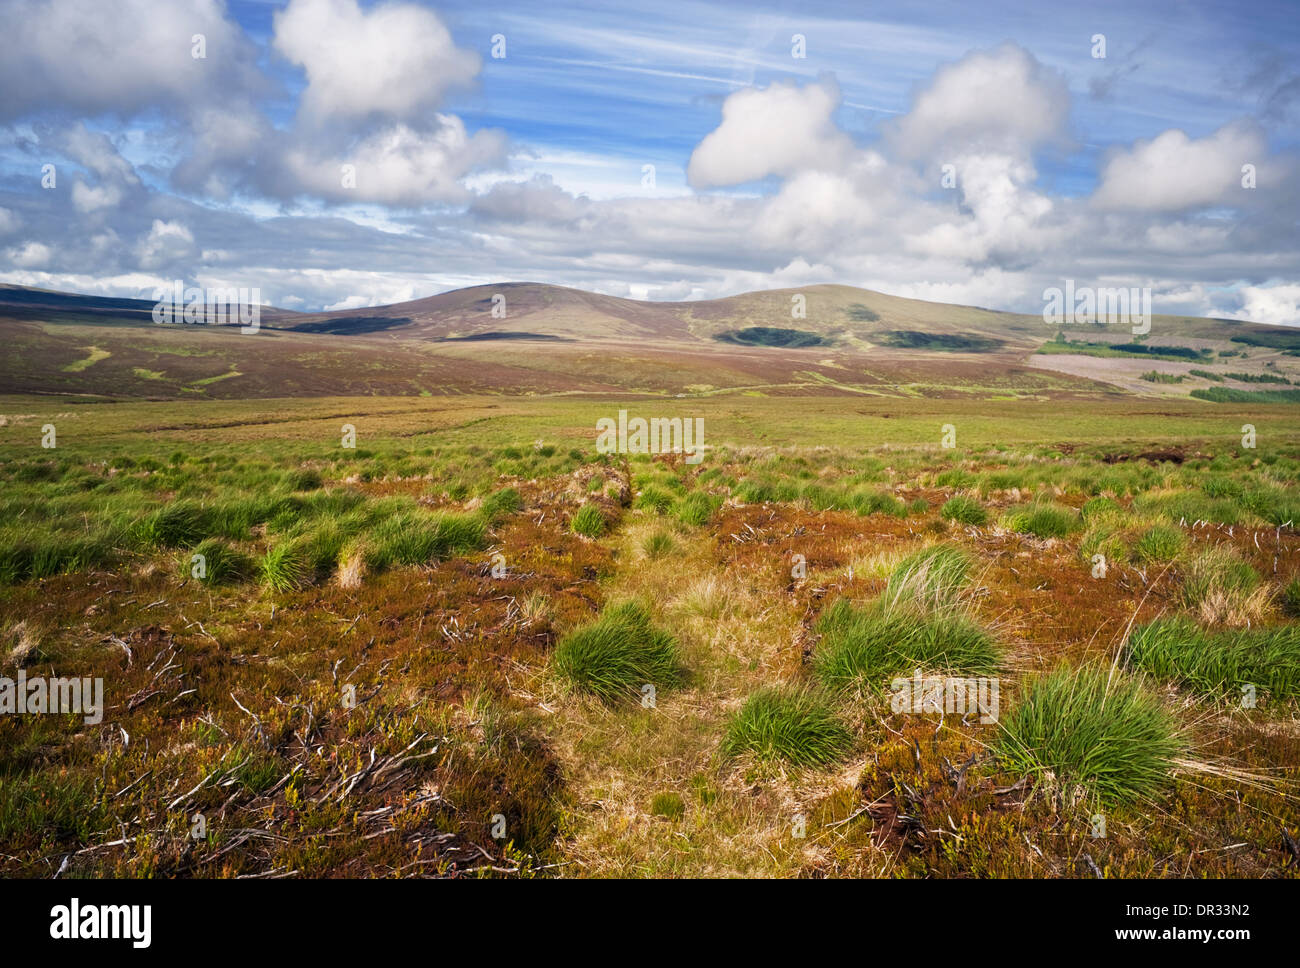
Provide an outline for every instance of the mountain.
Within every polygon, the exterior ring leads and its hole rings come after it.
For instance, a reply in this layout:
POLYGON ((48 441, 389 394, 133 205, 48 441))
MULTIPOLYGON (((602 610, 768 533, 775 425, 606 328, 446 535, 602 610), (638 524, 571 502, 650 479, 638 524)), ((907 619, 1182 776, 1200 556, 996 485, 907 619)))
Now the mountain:
POLYGON ((0 329, 8 349, 0 365, 0 392, 135 398, 249 397, 474 393, 866 394, 943 397, 976 394, 1005 398, 1126 392, 1155 396, 1182 395, 1198 387, 1248 392, 1300 383, 1298 331, 1228 320, 1157 316, 1139 345, 1127 328, 1070 327, 1067 345, 1054 342, 1058 330, 1036 316, 903 298, 836 284, 753 292, 719 299, 684 302, 639 301, 544 284, 514 282, 470 287, 407 302, 359 310, 307 313, 262 306, 260 333, 246 336, 233 326, 154 323, 152 301, 98 297, 0 285, 0 329))
POLYGON ((613 339, 694 341, 756 326, 795 329, 857 346, 872 333, 897 329, 952 333, 965 329, 979 334, 1026 339, 1030 342, 1044 333, 1041 318, 893 297, 868 290, 831 285, 753 292, 720 299, 684 302, 650 302, 603 295, 570 288, 532 283, 501 283, 461 289, 418 300, 373 309, 297 315, 283 325, 299 331, 346 333, 383 331, 429 339, 455 339, 500 332, 527 333, 574 339, 613 339))

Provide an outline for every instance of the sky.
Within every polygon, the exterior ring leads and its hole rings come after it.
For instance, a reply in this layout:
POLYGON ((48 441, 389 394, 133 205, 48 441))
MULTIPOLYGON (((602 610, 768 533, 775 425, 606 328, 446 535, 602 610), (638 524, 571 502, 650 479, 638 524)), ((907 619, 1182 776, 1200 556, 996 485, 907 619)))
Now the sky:
POLYGON ((922 299, 1040 313, 1047 287, 1150 287, 1154 311, 1300 325, 1300 10, 1295 2, 763 2, 710 3, 657 0, 367 3, 355 0, 0 0, 7 49, 0 63, 0 282, 142 299, 171 286, 258 288, 263 303, 301 310, 364 308, 490 282, 539 281, 641 299, 702 299, 760 289, 837 283, 922 299))

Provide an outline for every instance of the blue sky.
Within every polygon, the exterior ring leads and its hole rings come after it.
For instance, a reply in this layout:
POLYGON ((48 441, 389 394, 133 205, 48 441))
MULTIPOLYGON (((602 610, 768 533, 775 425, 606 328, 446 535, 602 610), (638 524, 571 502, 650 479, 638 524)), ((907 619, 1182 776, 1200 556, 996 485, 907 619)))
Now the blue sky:
POLYGON ((920 297, 1036 312, 1044 287, 1063 283, 1152 286, 1157 310, 1299 323, 1300 38, 1294 4, 1160 3, 606 3, 143 0, 0 0, 13 50, 0 71, 0 281, 133 296, 180 278, 188 284, 258 286, 265 301, 301 309, 362 307, 482 282, 527 278, 642 298, 699 298, 764 287, 838 282, 920 297), (56 166, 57 185, 41 187, 44 164, 56 166), (792 35, 803 35, 807 56, 792 57, 792 35), (1243 186, 1242 165, 1255 166, 1256 187, 1243 186), (205 57, 193 57, 193 34, 205 35, 205 57), (505 57, 491 57, 495 34, 505 36, 505 57), (1106 57, 1093 57, 1095 34, 1105 35, 1106 57), (355 185, 340 185, 342 166, 353 166, 355 185))

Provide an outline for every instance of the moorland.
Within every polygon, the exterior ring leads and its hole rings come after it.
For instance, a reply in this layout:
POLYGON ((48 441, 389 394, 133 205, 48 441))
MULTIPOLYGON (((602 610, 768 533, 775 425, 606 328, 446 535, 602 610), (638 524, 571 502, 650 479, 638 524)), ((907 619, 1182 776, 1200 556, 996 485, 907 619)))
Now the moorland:
POLYGON ((791 317, 792 290, 692 303, 647 303, 515 283, 464 290, 362 313, 265 313, 255 336, 228 327, 152 324, 148 304, 6 288, 0 297, 0 676, 102 678, 104 715, 0 715, 0 873, 10 876, 417 876, 1292 877, 1299 866, 1300 492, 1294 333, 1246 322, 1154 316, 1150 334, 1050 328, 1034 317, 900 299, 846 287, 809 287, 806 317, 791 317), (704 421, 704 456, 599 452, 597 423, 619 412, 704 421), (898 683, 914 676, 997 682, 998 711, 899 708, 898 683))

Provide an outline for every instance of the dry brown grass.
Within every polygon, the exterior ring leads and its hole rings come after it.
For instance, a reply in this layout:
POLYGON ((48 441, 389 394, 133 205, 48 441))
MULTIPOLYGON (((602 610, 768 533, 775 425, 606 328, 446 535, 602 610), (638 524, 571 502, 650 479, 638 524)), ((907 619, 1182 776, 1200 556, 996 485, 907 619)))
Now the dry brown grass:
MULTIPOLYGON (((845 780, 843 776, 809 771, 767 773, 757 785, 754 771, 718 760, 717 751, 728 718, 757 687, 798 674, 799 612, 770 587, 775 575, 719 568, 711 534, 680 536, 677 551, 658 561, 638 561, 637 568, 621 570, 605 591, 608 597, 647 596, 658 602, 659 622, 679 637, 691 675, 687 688, 658 695, 656 708, 611 708, 588 700, 559 699, 547 729, 575 792, 577 806, 569 817, 566 850, 587 876, 771 876, 795 871, 810 859, 802 855, 807 841, 792 836, 794 820, 845 780), (676 792, 686 806, 681 820, 670 820, 650 812, 655 795, 676 792)), ((663 526, 656 520, 638 520, 613 539, 618 555, 630 555, 646 535, 663 526)))
POLYGON ((39 652, 40 640, 35 630, 30 627, 26 620, 15 623, 10 629, 6 638, 13 643, 6 657, 7 663, 15 668, 23 668, 35 659, 39 652))

